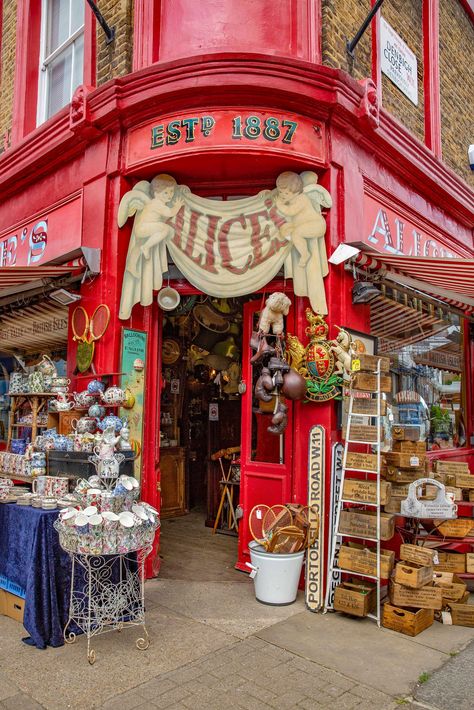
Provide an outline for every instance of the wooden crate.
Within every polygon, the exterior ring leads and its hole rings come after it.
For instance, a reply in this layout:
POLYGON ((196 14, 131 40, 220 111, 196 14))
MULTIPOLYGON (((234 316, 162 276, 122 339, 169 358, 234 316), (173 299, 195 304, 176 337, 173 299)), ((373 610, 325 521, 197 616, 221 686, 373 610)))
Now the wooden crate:
POLYGON ((440 473, 454 474, 469 474, 469 467, 468 463, 464 462, 453 462, 442 460, 436 460, 434 463, 434 467, 436 471, 440 473))
POLYGON ((450 474, 442 473, 435 471, 431 471, 430 477, 441 482, 446 486, 454 487, 456 483, 456 479, 454 474, 450 474))
POLYGON ((468 536, 474 524, 474 520, 470 518, 459 518, 451 520, 434 520, 434 523, 441 534, 446 537, 461 538, 468 536))
POLYGON ((420 441, 414 442, 413 441, 401 441, 394 441, 392 445, 392 451, 399 453, 405 453, 418 455, 419 454, 421 455, 426 454, 427 446, 425 441, 420 441))
POLYGON ((409 484, 421 478, 425 477, 425 468, 419 468, 411 470, 402 469, 392 466, 387 466, 385 470, 382 468, 382 475, 386 480, 396 484, 409 484))
MULTIPOLYGON (((377 481, 367 481, 356 479, 352 479, 346 478, 344 482, 343 493, 343 499, 350 500, 359 502, 376 503, 377 497, 377 481)), ((382 480, 380 482, 380 501, 383 506, 388 503, 390 499, 391 484, 382 480)))
MULTIPOLYGON (((354 441, 359 441, 363 442, 372 443, 377 441, 377 425, 369 425, 357 424, 353 423, 350 427, 349 434, 348 438, 354 441)), ((382 427, 378 427, 380 428, 380 438, 382 438, 382 427)), ((345 434, 343 438, 346 438, 345 434)))
POLYGON ((364 471, 377 472, 377 455, 373 454, 368 454, 352 452, 348 452, 346 460, 346 468, 364 471))
POLYGON ((416 589, 409 588, 398 583, 392 580, 390 583, 390 601, 394 606, 421 608, 437 610, 441 610, 443 605, 442 600, 442 592, 441 588, 429 585, 416 589))
POLYGON ((383 453, 383 457, 388 466, 394 466, 398 468, 404 468, 408 469, 419 468, 425 468, 426 454, 419 454, 403 453, 390 451, 383 453))
POLYGON ((463 473, 455 473, 455 483, 456 487, 463 489, 472 490, 474 489, 474 475, 463 473))
MULTIPOLYGON (((408 495, 409 487, 409 483, 402 484, 398 484, 392 483, 392 490, 391 492, 392 498, 406 499, 408 495)), ((422 491, 423 495, 417 497, 423 500, 434 500, 437 495, 438 489, 436 486, 428 484, 422 484, 422 491)))
POLYGON ((401 560, 422 565, 433 565, 436 551, 428 548, 410 544, 402 544, 400 547, 400 551, 399 555, 401 560))
POLYGON ((438 561, 434 568, 435 571, 443 571, 459 573, 466 573, 466 555, 463 553, 454 553, 437 551, 438 561))
POLYGON ((401 514, 401 508, 402 498, 393 497, 383 506, 385 512, 396 515, 401 514))
POLYGON ((457 625, 470 627, 474 627, 474 605, 462 603, 457 603, 451 602, 447 608, 450 612, 453 625, 457 625))
MULTIPOLYGON (((377 530, 376 511, 365 511, 343 510, 340 515, 339 532, 361 538, 375 539, 377 530)), ((382 511, 380 523, 380 540, 388 540, 392 538, 394 534, 394 523, 395 517, 382 511)))
POLYGON ((6 590, 0 588, 0 614, 7 616, 21 623, 23 623, 25 599, 6 591, 6 590))
POLYGON ((414 637, 432 625, 434 621, 434 610, 430 609, 421 609, 414 611, 395 606, 386 602, 383 607, 382 624, 383 627, 414 637))
MULTIPOLYGON (((358 414, 377 415, 377 399, 366 397, 354 397, 353 403, 352 414, 358 414)), ((386 416, 387 403, 386 400, 380 400, 380 416, 386 416)), ((349 411, 349 401, 346 397, 345 402, 345 410, 349 411)))
POLYGON ((467 586, 458 576, 453 573, 439 572, 434 572, 434 585, 442 589, 443 602, 445 606, 448 602, 464 603, 462 600, 466 598, 467 586))
POLYGON ((420 437, 420 431, 419 427, 415 426, 405 425, 393 425, 391 432, 393 440, 418 441, 420 437))
POLYGON ((390 366, 390 358, 364 353, 360 353, 360 354, 353 356, 351 370, 356 371, 370 372, 373 373, 377 371, 379 361, 380 363, 380 368, 381 372, 389 372, 390 366))
POLYGON ((474 553, 466 553, 466 572, 470 574, 474 574, 474 553))
MULTIPOLYGON (((372 576, 377 576, 377 555, 372 549, 360 544, 349 542, 342 545, 339 551, 338 563, 339 568, 372 576)), ((395 554, 393 551, 381 549, 380 564, 380 574, 382 579, 389 579, 394 565, 395 554)))
POLYGON ((364 617, 375 609, 377 601, 376 589, 376 585, 370 582, 353 581, 349 582, 344 582, 337 587, 334 592, 334 600, 333 605, 335 610, 359 617, 364 617))
POLYGON ((430 565, 421 565, 416 563, 403 561, 405 562, 398 562, 395 567, 394 579, 396 583, 415 589, 418 589, 433 581, 433 567, 430 565))
MULTIPOLYGON (((352 375, 352 388, 356 390, 361 390, 371 392, 377 392, 377 375, 359 372, 352 375)), ((380 391, 382 392, 391 393, 392 387, 392 380, 390 375, 382 375, 380 378, 380 391)))

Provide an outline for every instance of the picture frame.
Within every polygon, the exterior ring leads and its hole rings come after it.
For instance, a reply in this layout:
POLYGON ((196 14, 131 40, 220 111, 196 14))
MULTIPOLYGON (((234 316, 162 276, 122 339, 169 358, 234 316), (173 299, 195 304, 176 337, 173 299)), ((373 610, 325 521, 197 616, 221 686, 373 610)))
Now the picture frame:
POLYGON ((352 338, 353 342, 356 341, 360 341, 364 345, 366 349, 364 351, 360 351, 372 355, 376 355, 378 352, 378 338, 369 334, 346 327, 343 328, 346 330, 352 338))
MULTIPOLYGON (((360 352, 365 352, 371 355, 376 355, 378 352, 378 338, 367 333, 350 328, 344 326, 344 330, 351 336, 353 342, 361 341, 359 342, 365 346, 365 350, 360 350, 360 352)), ((337 401, 336 414, 336 425, 337 429, 342 431, 344 426, 346 417, 344 415, 344 397, 337 401)))

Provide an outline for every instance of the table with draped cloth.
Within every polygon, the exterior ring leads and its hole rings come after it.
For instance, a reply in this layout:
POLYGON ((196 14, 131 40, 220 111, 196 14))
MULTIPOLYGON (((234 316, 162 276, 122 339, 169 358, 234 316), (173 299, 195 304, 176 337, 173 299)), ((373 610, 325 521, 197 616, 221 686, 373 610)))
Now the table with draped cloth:
POLYGON ((50 511, 10 504, 0 504, 0 574, 25 591, 24 626, 30 637, 23 641, 43 650, 48 645, 55 647, 64 645, 63 631, 68 615, 71 574, 71 561, 69 555, 60 548, 58 534, 52 525, 58 516, 58 510, 50 511))

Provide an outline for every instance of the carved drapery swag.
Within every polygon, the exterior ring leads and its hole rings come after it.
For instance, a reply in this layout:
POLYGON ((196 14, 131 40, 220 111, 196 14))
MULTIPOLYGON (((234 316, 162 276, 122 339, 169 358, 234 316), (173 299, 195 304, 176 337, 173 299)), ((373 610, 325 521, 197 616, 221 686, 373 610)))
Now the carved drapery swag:
POLYGON ((320 207, 330 208, 333 203, 328 192, 317 183, 317 175, 312 172, 295 173, 285 172, 277 178, 275 190, 263 190, 254 196, 233 201, 219 201, 203 198, 193 194, 188 187, 180 185, 169 175, 159 175, 150 182, 142 181, 122 197, 118 213, 118 225, 123 226, 129 217, 135 215, 124 274, 119 318, 128 319, 135 304, 151 305, 154 293, 162 287, 163 275, 168 269, 167 249, 177 267, 189 282, 205 293, 215 297, 234 297, 252 293, 263 287, 284 267, 285 277, 293 279, 295 295, 309 297, 313 310, 323 315, 328 313, 323 280, 329 271, 324 240, 326 225, 320 207))

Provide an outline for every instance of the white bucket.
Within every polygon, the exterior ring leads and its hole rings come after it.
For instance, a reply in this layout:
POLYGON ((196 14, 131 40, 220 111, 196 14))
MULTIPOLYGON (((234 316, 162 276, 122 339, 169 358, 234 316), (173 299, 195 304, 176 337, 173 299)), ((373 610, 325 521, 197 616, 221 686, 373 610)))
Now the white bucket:
POLYGON ((255 541, 251 541, 249 545, 251 563, 245 563, 252 570, 250 576, 254 580, 256 599, 263 603, 273 605, 287 605, 293 603, 296 599, 298 587, 304 556, 304 550, 296 553, 287 554, 269 553, 255 541))

